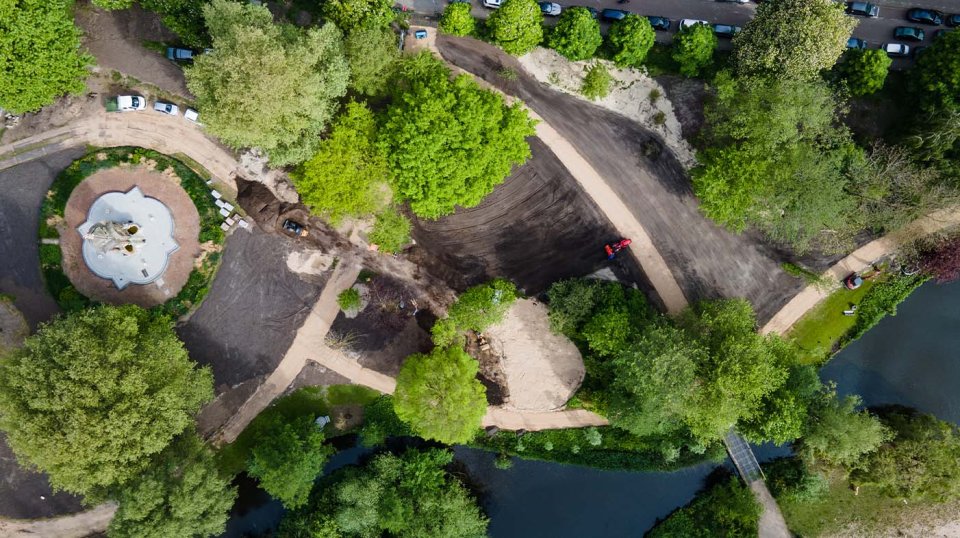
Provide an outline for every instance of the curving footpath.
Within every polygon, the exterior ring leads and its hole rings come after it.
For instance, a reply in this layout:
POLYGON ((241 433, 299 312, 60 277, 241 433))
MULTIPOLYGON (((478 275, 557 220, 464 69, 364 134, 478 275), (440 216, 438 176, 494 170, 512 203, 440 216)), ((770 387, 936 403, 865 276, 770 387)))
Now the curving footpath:
MULTIPOLYGON (((895 252, 903 244, 913 239, 930 235, 960 224, 960 208, 954 207, 941 210, 919 219, 898 230, 864 245, 829 268, 820 277, 837 283, 852 273, 863 271, 877 261, 895 252)), ((786 334, 802 316, 830 294, 834 289, 825 290, 815 285, 809 285, 796 295, 762 327, 761 334, 786 334)))
POLYGON ((19 165, 68 148, 87 145, 102 147, 125 146, 139 146, 172 155, 183 154, 205 167, 219 183, 236 193, 235 175, 239 175, 239 164, 230 151, 207 137, 199 126, 184 119, 150 111, 109 113, 101 111, 56 129, 0 146, 0 170, 19 165))
POLYGON ((39 520, 28 521, 14 520, 0 520, 0 536, 7 537, 42 538, 82 538, 102 533, 108 526, 116 511, 117 507, 114 503, 104 503, 90 510, 61 517, 39 520))

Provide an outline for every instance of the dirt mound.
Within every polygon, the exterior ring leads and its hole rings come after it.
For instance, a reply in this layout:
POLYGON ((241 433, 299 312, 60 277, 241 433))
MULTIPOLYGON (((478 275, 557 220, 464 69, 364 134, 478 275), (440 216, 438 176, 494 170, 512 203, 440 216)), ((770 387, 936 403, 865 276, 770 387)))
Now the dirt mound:
POLYGON ((501 322, 494 325, 484 332, 494 352, 501 357, 508 395, 504 407, 522 410, 546 411, 560 408, 572 397, 582 382, 585 374, 585 367, 579 351, 569 339, 554 332, 550 329, 546 306, 533 300, 518 300, 508 311, 501 322))

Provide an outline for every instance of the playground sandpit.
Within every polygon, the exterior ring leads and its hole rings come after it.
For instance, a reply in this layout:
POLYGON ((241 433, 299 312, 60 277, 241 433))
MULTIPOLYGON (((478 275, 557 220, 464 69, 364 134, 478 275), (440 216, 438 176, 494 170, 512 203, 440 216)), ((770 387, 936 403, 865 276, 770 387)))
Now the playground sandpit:
POLYGON ((484 334, 492 352, 499 357, 507 390, 504 407, 520 410, 543 411, 559 409, 570 399, 583 381, 585 369, 581 354, 572 341, 551 331, 546 306, 534 300, 524 299, 516 302, 507 312, 502 321, 488 328, 484 334))

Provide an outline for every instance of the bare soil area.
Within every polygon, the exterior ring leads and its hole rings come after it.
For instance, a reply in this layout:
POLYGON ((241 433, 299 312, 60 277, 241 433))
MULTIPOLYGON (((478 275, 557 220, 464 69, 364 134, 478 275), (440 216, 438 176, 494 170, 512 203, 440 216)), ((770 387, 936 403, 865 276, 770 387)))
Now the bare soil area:
POLYGON ((68 200, 64 214, 65 220, 60 227, 60 244, 63 257, 62 265, 64 272, 80 293, 97 301, 112 304, 136 304, 146 308, 161 304, 178 294, 187 281, 201 250, 198 238, 200 223, 196 207, 172 171, 158 172, 146 166, 121 166, 95 172, 75 188, 68 200), (90 270, 82 258, 83 239, 76 230, 87 218, 90 207, 102 195, 109 192, 126 192, 137 186, 144 195, 159 200, 170 210, 174 220, 174 238, 180 247, 171 255, 161 280, 145 285, 132 284, 119 291, 111 280, 99 277, 90 270))
POLYGON ((453 214, 434 221, 415 219, 413 235, 418 245, 411 254, 412 259, 445 279, 453 288, 461 290, 497 277, 509 278, 529 295, 539 294, 557 280, 588 275, 605 267, 611 267, 625 281, 645 282, 642 272, 628 257, 622 257, 612 263, 607 261, 603 251, 603 244, 619 239, 616 231, 549 149, 538 138, 529 138, 532 156, 477 206, 468 209, 460 208, 453 214))
POLYGON ((99 71, 115 70, 184 97, 192 98, 186 87, 182 68, 164 57, 158 52, 146 49, 143 45, 144 41, 175 43, 177 39, 175 34, 163 26, 158 16, 135 5, 127 9, 108 11, 97 8, 86 2, 81 2, 75 11, 75 23, 84 30, 83 46, 95 57, 99 71))
POLYGON ((500 357, 508 394, 503 406, 509 409, 529 411, 547 411, 561 408, 578 389, 585 375, 585 369, 581 354, 573 342, 551 331, 546 306, 534 300, 524 299, 516 301, 507 312, 502 321, 488 328, 484 333, 494 354, 500 357))
POLYGON ((0 356, 2 356, 8 351, 21 346, 25 338, 28 334, 29 330, 24 317, 16 308, 11 301, 3 297, 0 297, 0 356))
POLYGON ((313 277, 309 283, 287 269, 286 260, 289 253, 300 247, 295 242, 284 237, 265 233, 252 227, 249 231, 239 230, 228 236, 221 265, 204 302, 177 331, 194 360, 213 369, 218 394, 246 381, 272 372, 285 354, 298 330, 319 296, 327 275, 313 277))
POLYGON ((517 60, 493 46, 476 40, 440 35, 437 39, 438 48, 446 60, 474 74, 505 92, 520 98, 573 146, 627 206, 652 239, 656 249, 667 263, 687 299, 691 301, 719 297, 744 297, 754 305, 760 323, 768 319, 802 287, 802 283, 782 271, 780 264, 782 257, 775 247, 749 234, 736 235, 715 225, 702 215, 685 169, 658 135, 629 118, 546 87, 528 73, 517 60), (514 69, 518 75, 514 81, 504 81, 500 75, 504 69, 514 69))

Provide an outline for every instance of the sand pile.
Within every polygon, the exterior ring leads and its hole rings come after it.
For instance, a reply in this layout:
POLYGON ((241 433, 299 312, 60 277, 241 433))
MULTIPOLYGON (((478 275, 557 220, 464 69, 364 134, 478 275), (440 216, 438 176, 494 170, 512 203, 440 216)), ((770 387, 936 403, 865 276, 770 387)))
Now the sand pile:
MULTIPOLYGON (((694 153, 688 142, 682 136, 681 125, 677 118, 671 103, 666 97, 666 92, 662 86, 643 72, 636 69, 618 69, 612 62, 597 60, 606 65, 614 80, 608 96, 593 102, 598 105, 625 116, 659 134, 685 168, 689 169, 696 165, 694 153)), ((539 47, 518 59, 525 69, 538 80, 555 89, 588 100, 579 93, 586 72, 595 60, 571 62, 553 50, 539 47)))
POLYGON ((551 331, 545 305, 527 299, 517 301, 508 311, 501 322, 490 327, 484 334, 491 346, 493 352, 500 356, 509 395, 504 407, 522 410, 552 410, 562 407, 575 392, 583 381, 585 370, 581 355, 575 345, 568 339, 551 331))
POLYGON ((288 254, 286 261, 287 266, 289 270, 295 273, 309 275, 320 275, 327 271, 333 263, 334 257, 320 250, 309 249, 294 251, 288 254))

